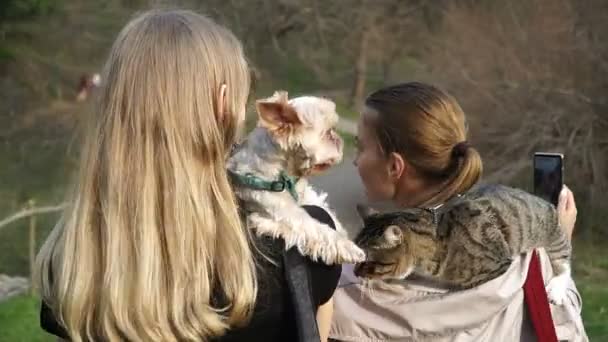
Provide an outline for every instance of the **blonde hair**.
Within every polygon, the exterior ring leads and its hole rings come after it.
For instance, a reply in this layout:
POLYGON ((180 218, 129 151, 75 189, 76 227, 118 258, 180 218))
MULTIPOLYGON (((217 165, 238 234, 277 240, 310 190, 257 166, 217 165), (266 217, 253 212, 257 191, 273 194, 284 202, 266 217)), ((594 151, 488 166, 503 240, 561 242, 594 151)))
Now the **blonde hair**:
POLYGON ((467 127, 464 113, 456 100, 447 93, 436 87, 418 82, 410 82, 387 87, 372 93, 366 100, 366 105, 378 113, 371 123, 374 127, 379 144, 385 154, 398 153, 406 159, 422 177, 440 184, 439 191, 422 205, 442 203, 454 195, 468 191, 480 179, 483 167, 480 155, 467 141, 467 127))
POLYGON ((242 126, 250 81, 248 67, 239 41, 228 31, 207 18, 189 11, 155 11, 141 14, 128 23, 116 39, 105 67, 97 111, 86 131, 79 172, 67 209, 39 253, 37 279, 44 301, 51 306, 58 320, 66 329, 72 340, 199 341, 222 335, 228 327, 245 324, 250 319, 257 292, 255 265, 247 232, 240 221, 236 201, 225 171, 225 159, 242 126), (218 113, 217 99, 223 84, 228 85, 225 113, 218 113))

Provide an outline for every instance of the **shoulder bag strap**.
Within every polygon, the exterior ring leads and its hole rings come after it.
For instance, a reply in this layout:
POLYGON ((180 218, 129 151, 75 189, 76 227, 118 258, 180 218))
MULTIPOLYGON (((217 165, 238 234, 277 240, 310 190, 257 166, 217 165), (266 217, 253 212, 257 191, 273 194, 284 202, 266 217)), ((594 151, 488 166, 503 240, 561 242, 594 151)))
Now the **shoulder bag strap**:
POLYGON ((298 332, 299 342, 320 342, 320 337, 316 320, 315 307, 312 301, 312 292, 310 287, 309 272, 305 259, 298 251, 295 247, 294 247, 283 253, 284 266, 286 278, 295 315, 298 332))
POLYGON ((544 285, 539 256, 535 249, 532 255, 526 280, 523 286, 525 302, 527 307, 532 324, 539 342, 558 342, 554 324, 552 318, 546 290, 544 285))

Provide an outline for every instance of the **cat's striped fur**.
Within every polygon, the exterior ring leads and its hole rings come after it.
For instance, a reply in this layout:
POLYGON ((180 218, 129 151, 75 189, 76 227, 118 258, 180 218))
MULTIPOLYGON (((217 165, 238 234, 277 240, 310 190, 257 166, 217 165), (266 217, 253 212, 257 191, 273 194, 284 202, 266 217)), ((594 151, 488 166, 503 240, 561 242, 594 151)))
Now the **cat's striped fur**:
MULTIPOLYGON (((363 214, 364 227, 356 239, 356 243, 367 252, 367 261, 355 267, 357 275, 370 278, 403 278, 412 273, 433 278, 453 288, 471 288, 495 278, 504 273, 511 264, 513 257, 537 248, 545 248, 551 261, 557 281, 555 292, 566 291, 562 283, 570 278, 570 260, 571 248, 569 240, 559 225, 557 212, 554 206, 543 200, 524 191, 503 186, 493 185, 481 187, 447 203, 439 209, 409 209, 398 212, 363 214)), ((551 300, 558 301, 561 293, 553 295, 551 300)))

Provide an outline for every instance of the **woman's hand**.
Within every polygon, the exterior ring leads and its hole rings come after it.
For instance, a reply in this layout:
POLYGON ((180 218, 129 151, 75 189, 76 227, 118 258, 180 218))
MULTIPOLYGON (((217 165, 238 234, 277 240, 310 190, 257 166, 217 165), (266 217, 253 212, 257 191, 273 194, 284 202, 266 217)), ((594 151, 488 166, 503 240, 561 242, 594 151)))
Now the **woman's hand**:
POLYGON ((570 240, 571 240, 576 220, 577 214, 577 210, 576 205, 572 191, 568 187, 564 185, 559 197, 557 209, 558 215, 559 224, 561 228, 567 235, 570 240))

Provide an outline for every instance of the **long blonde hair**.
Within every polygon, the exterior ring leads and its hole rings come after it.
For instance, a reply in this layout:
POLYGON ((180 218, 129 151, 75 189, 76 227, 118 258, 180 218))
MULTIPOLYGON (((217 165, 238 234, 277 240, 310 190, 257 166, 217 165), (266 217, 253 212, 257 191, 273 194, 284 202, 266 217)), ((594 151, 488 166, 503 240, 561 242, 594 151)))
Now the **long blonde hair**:
POLYGON ((97 111, 86 129, 79 173, 62 219, 49 236, 37 258, 37 281, 43 297, 73 340, 198 341, 223 334, 228 327, 245 324, 251 316, 257 292, 254 262, 247 233, 240 221, 235 198, 225 171, 225 159, 242 125, 250 81, 248 66, 239 41, 228 31, 207 18, 189 11, 167 11, 153 10, 137 16, 122 30, 114 44, 105 67, 97 111), (227 85, 226 113, 218 113, 217 97, 223 84, 227 85))

